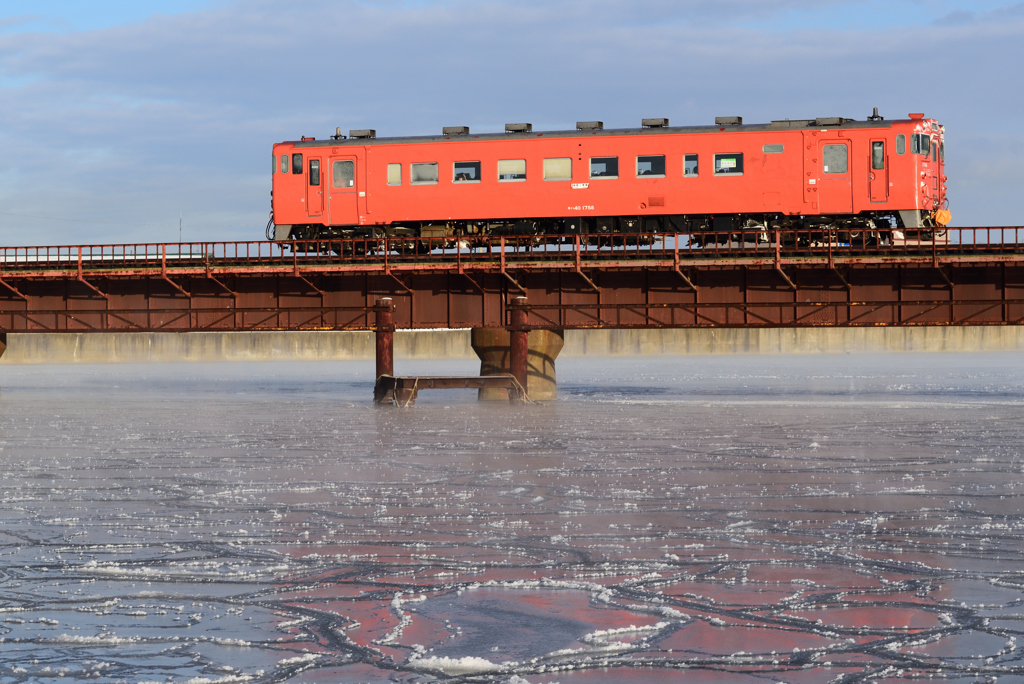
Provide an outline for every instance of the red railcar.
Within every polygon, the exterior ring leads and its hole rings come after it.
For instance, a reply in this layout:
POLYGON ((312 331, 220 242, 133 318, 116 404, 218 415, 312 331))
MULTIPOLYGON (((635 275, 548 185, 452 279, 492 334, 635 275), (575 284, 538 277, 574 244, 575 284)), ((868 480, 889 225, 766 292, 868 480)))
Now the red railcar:
POLYGON ((667 119, 646 120, 640 129, 605 130, 600 122, 580 122, 574 131, 533 132, 530 124, 509 124, 505 134, 470 134, 467 127, 446 128, 440 136, 377 139, 373 131, 350 131, 350 135, 279 143, 273 147, 273 217, 267 236, 276 240, 351 237, 459 237, 518 234, 554 235, 656 232, 750 231, 807 228, 835 231, 869 231, 880 236, 893 229, 918 228, 921 234, 948 222, 944 168, 944 126, 920 113, 903 120, 883 120, 876 112, 866 120, 825 118, 744 125, 739 117, 718 118, 714 126, 670 127, 667 119))

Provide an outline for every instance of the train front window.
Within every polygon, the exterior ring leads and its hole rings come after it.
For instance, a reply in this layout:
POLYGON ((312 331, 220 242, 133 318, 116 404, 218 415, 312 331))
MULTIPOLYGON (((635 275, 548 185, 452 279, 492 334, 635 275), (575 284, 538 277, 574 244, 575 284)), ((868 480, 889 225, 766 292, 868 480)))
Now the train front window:
POLYGON ((944 162, 944 141, 943 141, 939 143, 939 156, 940 160, 944 162))
POLYGON ((636 171, 637 177, 659 178, 665 176, 665 155, 647 155, 637 157, 637 167, 636 171))
POLYGON ((414 163, 410 165, 410 183, 413 185, 428 184, 437 184, 438 180, 438 163, 434 162, 432 163, 414 163))
POLYGON ((848 167, 848 148, 844 143, 837 145, 824 145, 822 157, 823 165, 823 173, 828 174, 846 174, 848 167))
POLYGON ((285 154, 280 156, 280 172, 283 174, 287 174, 289 171, 289 155, 285 154))
POLYGON ((938 145, 934 144, 932 146, 932 161, 935 162, 937 161, 938 153, 938 145))
POLYGON ((526 159, 514 159, 512 160, 499 160, 497 169, 499 182, 520 182, 526 180, 526 159))
POLYGON ((720 153, 714 155, 714 169, 713 173, 717 176, 722 175, 738 176, 743 174, 743 157, 742 153, 720 153))
POLYGON ((462 161, 460 162, 454 162, 453 171, 453 183, 479 183, 481 179, 481 162, 477 161, 462 161))
POLYGON ((543 160, 543 180, 561 181, 572 180, 572 162, 571 158, 551 158, 543 160))
POLYGON ((884 169, 884 141, 872 141, 872 169, 876 170, 880 170, 884 169))
POLYGON ((931 141, 930 137, 926 135, 921 135, 921 154, 926 157, 930 155, 931 149, 931 141))
POLYGON ((292 157, 292 174, 303 174, 303 154, 293 154, 292 157))
POLYGON ((698 154, 686 154, 684 157, 684 167, 683 175, 697 177, 699 169, 698 162, 698 154))
MULTIPOLYGON (((332 166, 332 186, 337 189, 354 187, 354 162, 349 160, 334 160, 332 166)), ((399 170, 399 185, 401 180, 400 173, 401 169, 400 165, 397 165, 399 170)), ((390 164, 389 167, 389 185, 391 180, 390 173, 390 164)))
POLYGON ((605 178, 611 179, 618 178, 618 157, 595 157, 590 159, 590 179, 605 178))
POLYGON ((309 162, 309 184, 312 186, 320 186, 320 160, 316 159, 311 159, 309 162))

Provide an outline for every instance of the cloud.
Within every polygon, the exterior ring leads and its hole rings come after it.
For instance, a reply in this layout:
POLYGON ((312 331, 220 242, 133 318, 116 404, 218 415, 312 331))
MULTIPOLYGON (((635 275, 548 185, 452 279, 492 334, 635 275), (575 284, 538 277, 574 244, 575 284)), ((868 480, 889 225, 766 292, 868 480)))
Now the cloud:
MULTIPOLYGON (((0 204, 0 241, 7 243, 176 240, 179 211, 185 214, 185 239, 260 239, 269 206, 271 144, 303 135, 326 136, 336 128, 377 128, 379 136, 427 133, 461 123, 478 130, 499 130, 506 121, 531 121, 537 129, 571 127, 576 120, 601 119, 609 126, 636 125, 641 117, 668 116, 675 123, 710 123, 716 115, 743 115, 746 121, 840 115, 863 118, 875 105, 891 119, 916 110, 936 115, 947 124, 953 210, 958 224, 1018 221, 1010 194, 991 197, 984 186, 957 178, 990 164, 1002 169, 997 188, 1024 181, 1011 149, 1020 142, 1022 98, 1013 69, 1024 57, 1024 20, 1012 11, 978 14, 972 22, 868 32, 833 28, 770 30, 742 23, 770 12, 801 11, 807 3, 727 2, 508 2, 498 1, 431 3, 259 0, 91 31, 56 34, 22 33, 0 36, 0 204), (979 148, 973 143, 996 126, 1008 145, 979 148), (79 224, 27 218, 23 215, 108 222, 79 224)), ((840 10, 860 3, 834 2, 840 10)))

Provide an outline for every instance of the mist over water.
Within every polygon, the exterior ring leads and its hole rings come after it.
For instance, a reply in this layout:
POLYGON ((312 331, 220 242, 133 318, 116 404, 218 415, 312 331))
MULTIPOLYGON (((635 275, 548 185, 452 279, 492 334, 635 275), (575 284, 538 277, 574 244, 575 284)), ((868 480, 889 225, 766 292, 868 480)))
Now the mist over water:
MULTIPOLYGON (((0 366, 0 682, 73 681, 120 682, 612 682, 803 683, 932 680, 961 682, 1024 681, 1024 358, 1019 354, 567 358, 559 360, 560 401, 525 407, 477 403, 474 392, 424 392, 411 410, 371 406, 373 362, 0 366)), ((399 374, 473 374, 475 362, 397 360, 399 374)))

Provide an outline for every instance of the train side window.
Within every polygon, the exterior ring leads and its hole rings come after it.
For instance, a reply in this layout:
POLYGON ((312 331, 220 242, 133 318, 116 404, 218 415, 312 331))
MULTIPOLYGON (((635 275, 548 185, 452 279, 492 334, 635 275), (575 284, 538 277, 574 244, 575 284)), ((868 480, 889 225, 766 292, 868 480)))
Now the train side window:
POLYGON ((292 174, 303 174, 303 154, 293 154, 292 157, 292 174))
POLYGON ((590 159, 590 179, 605 178, 613 179, 618 178, 618 157, 594 157, 590 159))
POLYGON ((572 162, 571 158, 552 158, 543 160, 543 180, 561 181, 572 180, 572 162))
POLYGON ((513 160, 498 160, 498 178, 499 182, 520 182, 526 180, 526 159, 515 159, 513 160))
POLYGON ((665 172, 666 164, 664 155, 647 155, 645 156, 638 156, 636 162, 637 162, 636 173, 637 177, 660 178, 665 177, 665 172))
POLYGON ((454 162, 453 169, 453 183, 479 183, 481 180, 481 162, 477 161, 462 161, 460 162, 454 162))
POLYGON ((312 186, 320 186, 320 160, 316 159, 311 159, 309 162, 309 184, 312 186))
POLYGON ((285 154, 280 156, 280 172, 283 174, 287 174, 289 170, 289 155, 285 154))
MULTIPOLYGON (((354 187, 354 162, 347 160, 335 160, 332 166, 332 182, 333 188, 349 188, 354 187)), ((390 179, 390 165, 389 166, 389 181, 390 179)), ((399 167, 400 174, 400 165, 394 165, 399 167)))
POLYGON ((277 173, 278 164, 278 160, 277 155, 272 155, 272 175, 273 175, 277 173))
POLYGON ((434 162, 430 163, 412 163, 410 166, 410 182, 412 185, 433 184, 438 184, 438 163, 434 162))
POLYGON ((837 145, 824 145, 822 159, 824 174, 843 174, 847 172, 848 166, 848 149, 846 144, 839 144, 837 145))
POLYGON ((906 138, 904 134, 898 134, 896 138, 896 152, 899 156, 905 154, 906 150, 906 138))
POLYGON ((926 157, 930 154, 930 144, 931 140, 929 136, 925 135, 920 136, 921 141, 920 142, 921 154, 926 157))
POLYGON ((402 165, 399 163, 390 163, 387 167, 387 184, 390 186, 400 186, 402 183, 402 165))
POLYGON ((784 144, 764 144, 762 150, 764 154, 780 154, 784 152, 784 144))
POLYGON ((876 170, 880 170, 884 169, 884 141, 872 141, 872 169, 876 170))
POLYGON ((684 177, 687 176, 697 177, 699 172, 698 159, 698 154, 686 154, 684 156, 683 173, 684 177))
POLYGON ((714 156, 714 167, 713 174, 717 176, 722 175, 726 175, 735 176, 743 174, 743 153, 716 153, 714 156))

